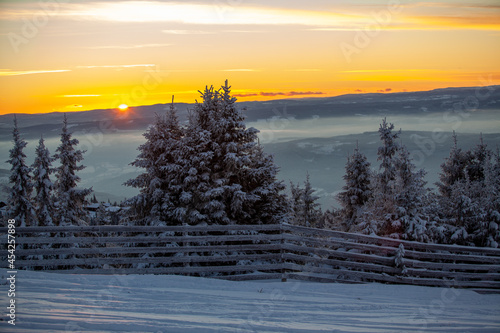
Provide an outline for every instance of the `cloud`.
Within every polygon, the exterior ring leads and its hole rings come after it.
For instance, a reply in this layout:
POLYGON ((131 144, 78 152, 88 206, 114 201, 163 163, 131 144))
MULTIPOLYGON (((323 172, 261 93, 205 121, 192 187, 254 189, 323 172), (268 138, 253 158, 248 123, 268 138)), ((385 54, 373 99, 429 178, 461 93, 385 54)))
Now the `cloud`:
POLYGON ((153 64, 132 64, 130 65, 99 65, 81 66, 77 66, 77 68, 84 68, 88 69, 97 68, 125 68, 144 67, 154 67, 157 65, 153 64))
POLYGON ((282 96, 286 94, 282 92, 260 92, 259 95, 267 97, 270 96, 282 96))
POLYGON ((259 96, 259 94, 257 93, 242 93, 240 94, 233 94, 234 97, 248 97, 259 96))
POLYGON ((362 92, 364 91, 360 89, 356 89, 355 92, 362 92))
POLYGON ((385 88, 387 89, 382 89, 376 91, 379 93, 391 92, 392 90, 392 88, 385 88))
POLYGON ((311 91, 303 92, 297 92, 293 91, 285 94, 288 96, 292 96, 305 95, 321 95, 325 93, 323 92, 315 92, 311 91))
POLYGON ((159 47, 163 47, 172 46, 172 44, 138 44, 136 45, 119 45, 99 46, 93 46, 85 47, 83 48, 90 49, 135 49, 146 48, 159 47))
POLYGON ((11 76, 26 75, 37 74, 56 73, 65 72, 69 72, 72 71, 67 69, 57 70, 39 70, 19 71, 15 71, 8 69, 3 69, 5 70, 0 70, 0 76, 11 76))
MULTIPOLYGON (((80 1, 71 3, 58 1, 57 11, 50 12, 51 17, 74 20, 114 22, 166 22, 201 25, 237 25, 242 26, 273 25, 295 25, 328 31, 364 31, 367 27, 375 24, 382 30, 447 29, 452 28, 465 29, 500 30, 500 16, 498 12, 499 6, 495 4, 461 4, 454 1, 449 3, 435 2, 425 3, 421 1, 408 4, 396 4, 397 11, 391 15, 389 22, 382 24, 374 17, 374 13, 379 13, 388 8, 387 4, 380 1, 356 3, 346 2, 336 5, 334 10, 330 4, 326 6, 321 1, 317 4, 308 5, 308 9, 289 1, 279 4, 239 2, 233 5, 228 1, 216 1, 216 3, 205 3, 197 1, 80 1)), ((35 15, 40 14, 40 5, 35 2, 28 2, 22 6, 9 4, 5 5, 0 12, 0 19, 11 20, 31 19, 35 15)), ((164 30, 165 33, 178 34, 204 34, 211 33, 203 30, 164 30)))
POLYGON ((199 30, 162 30, 162 33, 178 35, 188 35, 195 34, 193 35, 204 34, 214 34, 214 32, 199 30))
POLYGON ((62 95, 58 97, 62 97, 67 98, 82 97, 98 97, 102 95, 94 94, 83 94, 81 95, 62 95))
MULTIPOLYGON (((59 17, 64 19, 118 22, 169 22, 202 25, 287 25, 291 24, 313 26, 341 26, 349 23, 353 16, 322 10, 302 10, 292 9, 288 6, 279 6, 274 8, 244 3, 237 5, 232 5, 228 2, 214 3, 166 1, 90 1, 74 3, 59 2, 57 11, 50 13, 54 17, 59 17)), ((0 18, 9 19, 28 19, 41 11, 38 3, 29 3, 22 7, 6 6, 0 14, 0 18)), ((166 33, 191 34, 190 30, 166 30, 166 33)))
POLYGON ((256 72, 261 70, 251 69, 225 69, 220 71, 227 72, 256 72))
POLYGON ((365 69, 361 70, 353 70, 341 71, 338 73, 377 73, 382 72, 380 73, 387 72, 414 72, 429 71, 431 70, 423 69, 365 69))
POLYGON ((321 95, 325 93, 323 92, 317 92, 309 91, 301 92, 291 91, 289 92, 268 92, 250 93, 234 94, 235 97, 241 97, 262 96, 267 97, 282 96, 294 96, 315 95, 321 95))
POLYGON ((437 16, 438 15, 415 16, 406 18, 406 21, 410 23, 416 23, 416 27, 438 29, 447 29, 451 28, 458 29, 492 30, 500 30, 500 14, 490 14, 492 15, 462 16, 449 16, 445 15, 437 16))
POLYGON ((294 72, 319 72, 323 70, 320 69, 290 69, 285 71, 294 72))

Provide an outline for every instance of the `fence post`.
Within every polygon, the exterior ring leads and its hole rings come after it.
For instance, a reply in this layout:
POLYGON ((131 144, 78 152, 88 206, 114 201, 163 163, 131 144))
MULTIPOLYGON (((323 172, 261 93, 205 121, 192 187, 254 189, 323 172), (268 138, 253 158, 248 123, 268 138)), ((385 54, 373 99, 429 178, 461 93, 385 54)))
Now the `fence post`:
POLYGON ((286 282, 287 280, 286 275, 285 277, 284 258, 284 236, 283 225, 284 224, 280 223, 280 229, 279 227, 280 237, 280 256, 281 276, 281 280, 282 282, 286 282))
MULTIPOLYGON (((184 247, 188 247, 190 246, 190 242, 187 241, 188 237, 189 237, 189 233, 187 229, 190 226, 186 223, 183 223, 182 225, 184 229, 182 235, 183 235, 182 238, 183 238, 182 245, 184 247)), ((183 265, 183 267, 189 267, 191 266, 189 262, 184 262, 183 265)), ((184 257, 190 257, 190 253, 184 251, 183 254, 184 257)), ((189 276, 192 274, 184 274, 189 276)))

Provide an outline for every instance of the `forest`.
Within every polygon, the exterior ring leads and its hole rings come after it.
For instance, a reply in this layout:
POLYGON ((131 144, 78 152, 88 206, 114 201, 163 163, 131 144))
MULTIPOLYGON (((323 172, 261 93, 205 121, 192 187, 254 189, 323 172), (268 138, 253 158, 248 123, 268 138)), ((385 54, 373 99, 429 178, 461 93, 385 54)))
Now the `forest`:
POLYGON ((139 154, 131 164, 143 172, 123 185, 138 189, 139 194, 119 204, 124 208, 117 219, 101 202, 96 213, 87 210, 92 189, 78 187, 84 152, 78 149, 78 140, 70 133, 66 114, 63 122, 60 145, 52 156, 40 137, 33 165, 27 165, 24 149, 28 143, 22 138, 15 118, 13 132, 13 147, 10 151, 10 193, 5 214, 22 226, 97 225, 115 223, 123 225, 152 226, 259 224, 287 223, 303 226, 375 235, 424 242, 497 248, 500 238, 500 151, 490 149, 480 135, 476 147, 465 151, 460 148, 458 135, 453 133, 454 143, 447 158, 442 163, 438 181, 433 188, 425 181, 426 171, 416 167, 407 148, 399 140, 402 131, 395 130, 395 125, 382 118, 379 129, 378 165, 371 165, 357 146, 347 158, 344 177, 345 184, 337 198, 340 207, 323 211, 307 174, 302 184, 290 183, 289 188, 277 178, 279 167, 259 142, 257 129, 245 126, 245 119, 227 82, 221 88, 207 87, 201 93, 201 99, 190 112, 187 124, 180 124, 173 102, 165 114, 157 114, 154 122, 144 134, 145 142, 138 147, 139 154))

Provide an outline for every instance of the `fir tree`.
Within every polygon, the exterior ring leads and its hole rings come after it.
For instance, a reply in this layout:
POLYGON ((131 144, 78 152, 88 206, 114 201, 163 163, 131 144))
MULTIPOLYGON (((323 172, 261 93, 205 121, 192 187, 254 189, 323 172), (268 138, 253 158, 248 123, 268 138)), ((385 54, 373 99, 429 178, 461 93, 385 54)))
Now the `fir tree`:
POLYGON ((364 154, 360 152, 357 144, 352 156, 348 157, 345 168, 346 172, 343 178, 345 180, 345 184, 343 187, 343 192, 340 193, 337 198, 342 207, 342 218, 346 220, 346 230, 349 230, 351 226, 362 213, 363 208, 370 198, 372 194, 371 187, 371 175, 370 164, 364 154))
POLYGON ((79 150, 75 148, 79 142, 77 139, 72 139, 72 135, 68 130, 67 118, 64 114, 64 118, 61 136, 61 144, 56 150, 54 158, 59 160, 60 166, 56 168, 56 176, 57 180, 55 184, 55 188, 57 199, 56 205, 57 211, 56 225, 80 225, 85 224, 83 218, 87 215, 83 209, 85 201, 85 197, 92 192, 92 189, 78 189, 77 186, 81 179, 76 173, 84 169, 84 165, 78 165, 83 159, 83 155, 84 151, 79 150))
MULTIPOLYGON (((288 202, 284 193, 285 187, 282 181, 277 180, 279 169, 274 162, 273 156, 265 153, 261 145, 257 144, 251 150, 248 155, 249 167, 243 167, 241 177, 242 188, 246 190, 252 196, 257 197, 256 201, 248 199, 246 207, 247 212, 244 214, 250 216, 249 223, 262 224, 276 224, 285 222, 288 218, 289 207, 288 202)), ((246 224, 245 219, 242 215, 237 223, 246 224)))
POLYGON ((496 169, 496 161, 492 153, 484 142, 481 134, 479 143, 473 150, 464 152, 457 146, 455 134, 454 143, 449 157, 442 166, 442 171, 438 185, 440 193, 439 201, 440 209, 440 216, 445 228, 449 228, 451 235, 448 242, 466 245, 485 246, 497 247, 499 238, 498 227, 500 220, 500 207, 499 182, 496 169))
POLYGON ((292 201, 292 206, 294 217, 294 222, 299 225, 310 227, 315 227, 319 224, 322 214, 320 204, 316 201, 320 198, 313 193, 315 192, 310 183, 310 177, 307 172, 305 183, 304 181, 304 188, 300 188, 299 185, 295 186, 291 183, 292 201))
POLYGON ((394 124, 388 124, 384 117, 379 129, 379 133, 382 144, 378 149, 378 160, 381 161, 379 173, 374 175, 372 190, 373 195, 368 205, 368 210, 363 217, 364 222, 360 225, 366 233, 373 233, 385 236, 399 234, 401 233, 401 226, 400 222, 396 220, 396 197, 397 159, 397 155, 399 148, 397 141, 402 130, 393 133, 394 124))
POLYGON ((490 164, 492 153, 487 147, 483 140, 482 133, 480 136, 480 143, 469 153, 466 170, 468 176, 471 181, 483 181, 485 178, 485 174, 490 164))
POLYGON ((39 144, 36 149, 36 155, 35 160, 32 166, 34 177, 34 186, 36 193, 36 213, 39 226, 52 226, 54 221, 54 212, 55 212, 52 194, 53 186, 50 176, 53 171, 52 164, 53 158, 51 158, 49 151, 45 146, 43 137, 40 137, 39 144))
POLYGON ((144 223, 149 224, 169 220, 170 214, 168 212, 178 205, 173 198, 174 198, 173 192, 179 193, 180 189, 179 185, 180 181, 178 175, 180 171, 179 161, 180 157, 181 140, 183 133, 178 121, 175 108, 172 100, 168 113, 165 115, 156 115, 155 122, 143 136, 148 140, 138 148, 140 152, 137 158, 131 165, 144 169, 144 172, 135 178, 126 182, 125 185, 135 187, 140 189, 140 194, 127 202, 133 206, 136 214, 136 218, 142 219, 144 223), (170 196, 165 194, 170 192, 170 196))
POLYGON ((300 214, 304 209, 304 204, 302 199, 303 197, 303 190, 300 186, 300 184, 294 185, 291 181, 290 183, 290 188, 291 198, 290 202, 292 211, 293 218, 293 222, 300 225, 300 214))
POLYGON ((191 198, 185 206, 189 215, 189 224, 202 222, 223 224, 250 223, 276 223, 284 213, 284 195, 280 193, 285 186, 276 180, 278 169, 274 164, 271 156, 266 155, 257 143, 257 129, 245 127, 243 114, 235 106, 236 99, 230 95, 230 87, 227 81, 220 91, 208 86, 202 93, 203 102, 196 104, 186 136, 187 145, 191 150, 185 157, 189 165, 185 198, 191 198))
POLYGON ((101 203, 100 203, 96 212, 96 215, 94 219, 93 218, 94 225, 107 225, 111 224, 111 219, 110 215, 107 211, 105 206, 101 203))
MULTIPOLYGON (((236 99, 230 95, 230 86, 226 83, 219 91, 209 86, 201 93, 203 101, 196 104, 189 116, 189 125, 184 129, 175 149, 168 149, 168 154, 173 153, 171 163, 156 162, 161 167, 158 174, 154 167, 146 172, 141 184, 148 184, 150 178, 157 179, 153 184, 164 184, 166 187, 157 187, 166 221, 175 224, 228 224, 275 223, 281 220, 286 214, 284 195, 280 192, 284 189, 284 185, 276 180, 277 168, 274 164, 271 156, 266 155, 257 143, 257 130, 245 127, 244 118, 235 105, 236 99), (168 175, 160 177, 155 177, 163 171, 168 175)), ((167 150, 162 145, 164 141, 157 145, 147 142, 152 147, 146 151, 153 151, 153 147, 161 147, 147 160, 154 161, 167 150)), ((154 191, 141 193, 142 202, 157 198, 154 191)), ((152 165, 145 162, 144 166, 152 165)))
POLYGON ((485 197, 487 208, 487 214, 485 219, 485 227, 486 227, 484 243, 485 246, 496 248, 499 247, 500 241, 500 232, 499 228, 500 222, 500 152, 498 146, 495 155, 494 153, 492 163, 485 176, 486 185, 484 190, 487 194, 485 197))
POLYGON ((25 164, 26 155, 23 151, 27 144, 27 142, 21 138, 16 117, 14 117, 13 140, 14 146, 10 151, 10 158, 7 162, 11 164, 11 173, 9 180, 12 185, 11 191, 8 200, 8 214, 9 218, 14 219, 19 227, 30 226, 35 224, 35 213, 33 205, 31 201, 31 194, 33 189, 32 178, 30 174, 31 168, 25 164))
POLYGON ((417 170, 410 157, 410 153, 405 146, 401 146, 399 150, 399 156, 396 163, 397 171, 396 193, 395 200, 397 206, 396 211, 395 218, 398 222, 400 226, 400 232, 404 239, 420 241, 429 241, 427 234, 427 219, 424 211, 425 207, 428 202, 428 190, 425 186, 427 182, 424 179, 426 173, 424 169, 417 170))
POLYGON ((395 157, 399 148, 397 141, 401 133, 401 129, 397 132, 393 132, 394 124, 390 123, 388 124, 385 117, 379 129, 380 138, 383 144, 378 149, 378 160, 381 161, 380 167, 381 171, 378 175, 379 185, 379 189, 386 200, 391 197, 393 193, 394 182, 396 175, 396 162, 395 157))
POLYGON ((458 147, 457 142, 457 136, 455 132, 453 132, 453 141, 454 143, 450 151, 450 155, 441 166, 442 171, 439 176, 440 181, 436 183, 436 185, 441 195, 446 198, 450 198, 453 184, 454 184, 458 181, 462 181, 465 180, 466 172, 466 168, 469 158, 468 153, 464 152, 458 147))
POLYGON ((469 179, 470 185, 469 197, 471 201, 471 212, 466 221, 466 229, 473 243, 477 246, 482 246, 497 247, 500 239, 498 233, 498 222, 500 222, 500 196, 497 176, 494 155, 484 142, 481 134, 479 144, 470 152, 469 156, 471 157, 467 167, 467 179, 469 179))

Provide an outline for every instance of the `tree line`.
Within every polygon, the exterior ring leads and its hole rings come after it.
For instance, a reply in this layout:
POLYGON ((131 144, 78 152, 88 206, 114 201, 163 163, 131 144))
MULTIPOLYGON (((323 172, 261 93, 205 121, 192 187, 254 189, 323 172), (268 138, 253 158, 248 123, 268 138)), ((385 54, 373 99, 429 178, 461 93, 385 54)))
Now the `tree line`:
MULTIPOLYGON (((189 112, 187 124, 180 124, 173 101, 165 114, 157 115, 154 122, 144 134, 146 142, 138 147, 139 154, 131 164, 144 171, 124 184, 139 189, 139 194, 124 202, 131 208, 119 223, 131 225, 183 225, 291 223, 311 227, 318 227, 420 241, 498 247, 500 215, 500 154, 489 149, 482 139, 474 149, 464 151, 458 147, 456 134, 448 157, 442 165, 436 192, 427 187, 425 170, 416 168, 406 147, 399 142, 400 131, 394 131, 394 125, 383 119, 379 129, 381 144, 378 150, 378 171, 374 169, 357 146, 347 160, 344 178, 345 184, 337 199, 341 208, 322 211, 308 174, 303 186, 290 184, 289 195, 285 194, 286 185, 276 178, 279 171, 271 155, 265 153, 258 140, 258 130, 246 127, 242 110, 236 109, 236 98, 231 96, 231 89, 227 81, 219 90, 209 86, 200 92, 201 98, 189 112)), ((68 132, 67 119, 64 115, 60 146, 52 158, 41 137, 37 148, 35 162, 30 166, 26 165, 23 150, 27 143, 20 137, 16 118, 14 122, 13 138, 14 146, 10 151, 11 177, 12 187, 8 203, 8 216, 23 226, 38 225, 81 225, 89 222, 88 214, 84 210, 85 198, 93 190, 78 188, 78 171, 82 170, 83 151, 77 149, 78 141, 68 132), (55 160, 59 161, 59 167, 51 167, 55 160), (56 181, 52 183, 50 175, 55 174, 56 181)), ((105 212, 100 208, 99 215, 103 221, 105 212)))
POLYGON ((83 151, 76 148, 79 142, 68 130, 67 117, 64 115, 60 144, 56 150, 56 154, 52 156, 46 147, 42 136, 37 147, 34 163, 30 166, 26 164, 26 156, 23 150, 27 146, 27 142, 22 138, 19 131, 16 117, 14 117, 13 140, 13 147, 9 152, 10 159, 6 162, 11 163, 11 173, 9 180, 12 185, 7 204, 7 213, 8 217, 15 220, 19 226, 48 226, 83 225, 87 224, 87 214, 83 208, 85 197, 91 193, 92 189, 77 188, 77 186, 81 179, 76 173, 85 167, 79 163, 83 160, 83 151), (59 161, 59 167, 51 166, 54 161, 59 161), (56 181, 52 183, 51 174, 55 174, 56 181))
POLYGON ((500 154, 498 148, 495 153, 489 149, 481 136, 478 144, 472 149, 465 151, 458 146, 457 134, 453 133, 453 144, 449 155, 441 166, 439 180, 436 184, 437 192, 428 188, 424 178, 426 174, 425 170, 416 168, 406 147, 398 141, 401 131, 394 131, 394 125, 383 119, 379 129, 381 144, 377 152, 379 164, 378 170, 372 168, 365 155, 356 147, 346 162, 343 191, 336 197, 342 208, 326 212, 322 220, 316 222, 328 227, 350 232, 358 232, 417 241, 492 247, 498 247, 500 236, 498 228, 500 221, 500 154))

